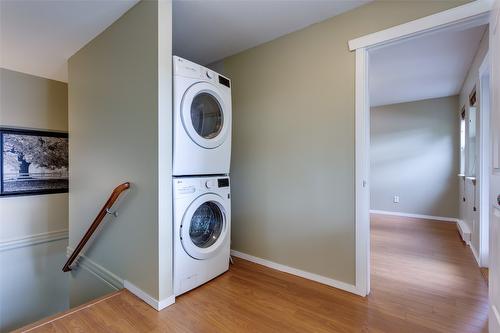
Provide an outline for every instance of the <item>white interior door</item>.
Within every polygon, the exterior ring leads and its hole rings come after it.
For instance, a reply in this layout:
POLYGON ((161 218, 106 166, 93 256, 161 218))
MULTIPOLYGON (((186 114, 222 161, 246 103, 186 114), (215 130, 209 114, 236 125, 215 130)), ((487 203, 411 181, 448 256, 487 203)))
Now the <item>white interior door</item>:
POLYGON ((500 228, 500 193, 500 21, 500 0, 495 0, 495 5, 491 15, 490 28, 490 50, 491 72, 491 112, 492 152, 491 185, 490 187, 492 203, 490 217, 490 255, 489 262, 490 266, 489 287, 490 298, 489 333, 500 333, 500 228))

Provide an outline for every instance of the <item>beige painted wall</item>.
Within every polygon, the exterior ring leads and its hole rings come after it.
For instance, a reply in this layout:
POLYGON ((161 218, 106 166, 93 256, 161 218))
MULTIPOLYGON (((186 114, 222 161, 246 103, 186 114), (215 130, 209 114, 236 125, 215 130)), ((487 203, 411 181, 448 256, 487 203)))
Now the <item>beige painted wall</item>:
MULTIPOLYGON (((0 69, 0 126, 59 131, 67 132, 68 128, 68 122, 67 113, 68 109, 67 84, 62 82, 47 79, 4 69, 0 69)), ((0 198, 1 221, 0 226, 0 241, 20 238, 50 231, 68 229, 68 195, 63 193, 46 195, 6 197, 0 198)))
MULTIPOLYGON (((10 240, 21 239, 48 232, 66 230, 68 226, 68 193, 6 197, 0 197, 0 279, 1 283, 0 300, 0 331, 9 331, 58 312, 68 309, 68 278, 60 269, 65 258, 66 239, 6 250, 1 248, 2 243, 10 240)), ((68 109, 67 84, 60 82, 4 69, 0 69, 0 126, 58 131, 66 132, 68 128, 67 113, 68 109)))
POLYGON ((355 54, 348 51, 348 40, 459 5, 459 1, 411 1, 393 2, 377 1, 346 13, 238 54, 224 60, 224 71, 232 80, 233 112, 232 189, 232 249, 349 283, 355 283, 354 138, 354 94, 355 54))
MULTIPOLYGON (((114 187, 125 181, 132 182, 132 188, 120 208, 119 217, 113 220, 107 219, 104 226, 86 253, 87 257, 119 277, 132 283, 154 298, 172 295, 171 282, 172 253, 171 238, 171 88, 171 2, 163 2, 160 14, 158 1, 142 1, 69 59, 69 108, 71 183, 69 203, 70 231, 70 246, 74 247, 90 224, 114 187), (159 177, 159 170, 170 176, 159 177), (160 136, 164 140, 159 144, 160 136)), ((72 277, 78 279, 78 271, 72 277)))
POLYGON ((460 143, 459 124, 457 117, 458 103, 458 96, 431 99, 376 107, 371 109, 371 177, 371 209, 425 215, 458 218, 458 188, 457 175, 459 171, 459 153, 458 148, 460 143), (394 203, 392 198, 396 195, 400 197, 400 203, 394 203))

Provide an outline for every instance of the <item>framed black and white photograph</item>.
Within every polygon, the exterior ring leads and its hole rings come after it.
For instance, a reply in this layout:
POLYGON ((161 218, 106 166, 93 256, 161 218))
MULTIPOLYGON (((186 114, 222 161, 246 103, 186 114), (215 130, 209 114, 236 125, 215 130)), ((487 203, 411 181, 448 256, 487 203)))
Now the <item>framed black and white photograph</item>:
POLYGON ((6 128, 0 128, 0 145, 2 150, 0 168, 1 173, 0 186, 0 196, 17 195, 27 195, 57 193, 68 192, 68 133, 6 128))

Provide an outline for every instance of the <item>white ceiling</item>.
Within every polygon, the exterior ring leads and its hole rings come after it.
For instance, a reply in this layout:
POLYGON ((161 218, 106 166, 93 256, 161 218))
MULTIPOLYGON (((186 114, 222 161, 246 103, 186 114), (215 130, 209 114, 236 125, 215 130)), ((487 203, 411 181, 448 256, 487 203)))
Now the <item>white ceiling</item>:
POLYGON ((355 0, 269 0, 265 1, 259 0, 179 0, 173 2, 173 31, 174 39, 173 46, 174 54, 202 64, 209 64, 213 62, 274 39, 370 2, 370 0, 359 1, 355 0))
POLYGON ((370 52, 370 76, 369 80, 370 90, 370 106, 377 106, 435 98, 455 95, 459 93, 470 66, 486 29, 485 25, 473 28, 461 31, 447 31, 412 39, 376 50, 370 52))
MULTIPOLYGON (((173 21, 174 54, 178 55, 203 64, 207 64, 231 55, 354 8, 371 0, 249 0, 173 0, 173 21)), ((61 81, 67 81, 67 59, 111 24, 135 4, 139 0, 0 0, 0 25, 1 67, 61 81)))
POLYGON ((61 81, 67 81, 67 59, 96 36, 133 6, 139 0, 0 0, 0 25, 1 67, 61 81))

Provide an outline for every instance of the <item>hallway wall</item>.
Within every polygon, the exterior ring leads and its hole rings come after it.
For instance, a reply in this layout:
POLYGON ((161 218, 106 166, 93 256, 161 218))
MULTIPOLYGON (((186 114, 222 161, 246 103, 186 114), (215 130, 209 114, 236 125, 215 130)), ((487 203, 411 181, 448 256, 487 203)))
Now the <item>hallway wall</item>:
MULTIPOLYGON (((0 197, 0 332, 8 331, 68 308, 68 278, 60 269, 64 263, 68 234, 68 193, 0 197)), ((66 83, 0 68, 0 126, 7 127, 45 130, 66 132, 68 128, 67 107, 68 100, 66 83)))
MULTIPOLYGON (((67 83, 47 79, 5 69, 0 68, 0 126, 66 132, 68 131, 68 88, 67 83)), ((4 197, 0 197, 0 210, 3 223, 0 223, 0 242, 52 231, 68 230, 68 193, 57 194, 4 197)))
POLYGON ((460 156, 458 148, 460 143, 458 116, 458 96, 447 97, 375 107, 371 109, 371 157, 371 209, 394 212, 453 218, 458 218, 458 185, 457 178, 460 156), (394 196, 399 196, 401 202, 393 203, 394 196))

